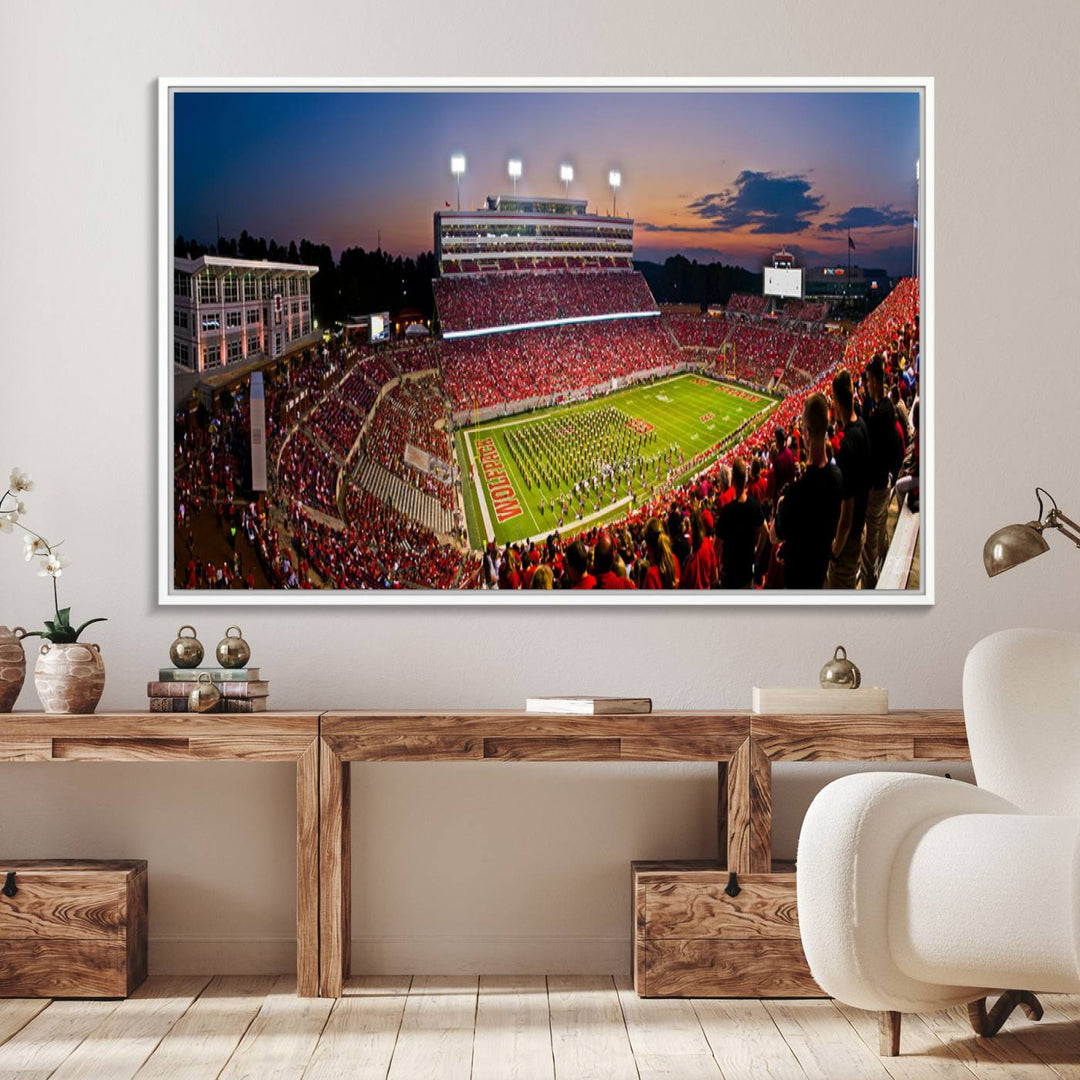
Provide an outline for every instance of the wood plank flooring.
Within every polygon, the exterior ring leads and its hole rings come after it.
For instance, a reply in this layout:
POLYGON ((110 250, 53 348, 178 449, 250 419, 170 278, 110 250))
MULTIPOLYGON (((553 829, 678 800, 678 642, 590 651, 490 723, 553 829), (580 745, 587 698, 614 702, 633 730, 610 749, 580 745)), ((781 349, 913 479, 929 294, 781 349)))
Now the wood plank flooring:
POLYGON ((417 976, 352 978, 341 1000, 296 998, 293 976, 152 977, 127 1001, 37 1001, 0 999, 0 1080, 752 1080, 1080 1080, 1080 997, 1044 995, 1045 1019, 1033 1024, 1018 1011, 996 1039, 982 1040, 971 1034, 963 1009, 904 1019, 900 1058, 878 1057, 876 1017, 828 1000, 727 1000, 639 999, 626 976, 543 976, 417 976))

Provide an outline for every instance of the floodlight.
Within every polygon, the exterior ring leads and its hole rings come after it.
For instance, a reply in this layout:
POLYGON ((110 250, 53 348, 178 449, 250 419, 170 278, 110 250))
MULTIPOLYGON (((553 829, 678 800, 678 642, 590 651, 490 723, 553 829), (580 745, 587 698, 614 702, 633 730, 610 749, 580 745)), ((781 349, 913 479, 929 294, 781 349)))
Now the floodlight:
POLYGON ((457 210, 460 211, 460 179, 466 168, 466 160, 464 154, 455 154, 451 156, 450 164, 451 170, 455 177, 457 184, 457 210))
POLYGON ((612 169, 609 173, 609 184, 612 188, 613 192, 613 216, 615 216, 617 200, 617 191, 621 184, 621 172, 612 169))
POLYGON ((516 195, 516 186, 517 180, 522 174, 522 163, 520 159, 510 159, 508 163, 508 172, 513 181, 514 192, 516 195))

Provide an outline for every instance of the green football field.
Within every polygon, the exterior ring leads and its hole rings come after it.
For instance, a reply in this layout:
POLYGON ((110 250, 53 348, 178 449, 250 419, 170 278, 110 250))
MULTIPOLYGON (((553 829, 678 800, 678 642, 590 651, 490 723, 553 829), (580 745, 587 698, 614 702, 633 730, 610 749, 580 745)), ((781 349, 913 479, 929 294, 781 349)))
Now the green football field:
POLYGON ((488 422, 456 432, 456 450, 463 477, 470 545, 479 550, 490 537, 502 543, 546 535, 558 528, 575 529, 622 517, 631 509, 629 489, 632 483, 635 500, 646 501, 650 490, 670 479, 676 481, 705 466, 708 459, 691 464, 696 455, 716 449, 749 417, 760 424, 777 399, 689 373, 582 402, 488 422), (591 480, 588 492, 580 490, 582 477, 595 475, 595 462, 630 457, 639 463, 631 474, 609 476, 599 491, 591 480))

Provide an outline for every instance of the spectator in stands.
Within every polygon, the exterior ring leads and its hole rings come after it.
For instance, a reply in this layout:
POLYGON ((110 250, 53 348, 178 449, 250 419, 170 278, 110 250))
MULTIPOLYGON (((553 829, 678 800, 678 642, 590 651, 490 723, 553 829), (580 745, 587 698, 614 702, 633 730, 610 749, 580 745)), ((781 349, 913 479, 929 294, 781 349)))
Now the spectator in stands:
POLYGON ((802 416, 803 433, 808 453, 808 461, 802 475, 787 488, 778 505, 772 530, 772 539, 783 542, 784 584, 788 589, 820 589, 824 587, 843 499, 843 481, 839 468, 830 460, 827 448, 828 403, 823 394, 817 393, 807 399, 802 416))
POLYGON ((597 584, 596 579, 589 571, 587 548, 581 540, 576 540, 565 549, 564 558, 566 570, 567 587, 573 589, 588 590, 595 589, 597 584))
POLYGON ((615 572, 635 582, 634 573, 636 560, 636 547, 630 529, 624 527, 620 533, 615 561, 615 572))
POLYGON ((854 387, 850 372, 845 369, 837 373, 832 382, 833 406, 837 422, 842 430, 842 439, 836 455, 836 463, 841 472, 843 496, 840 515, 832 545, 832 561, 828 576, 828 588, 833 589, 855 589, 862 549, 870 480, 870 442, 865 421, 855 413, 854 387))
POLYGON ((766 499, 768 491, 768 478, 764 474, 762 457, 755 455, 752 460, 750 468, 750 478, 748 484, 748 495, 760 504, 766 499))
POLYGON ((775 502, 782 494, 787 485, 795 479, 795 463, 794 456, 787 444, 787 433, 782 427, 777 427, 774 433, 775 447, 772 453, 772 475, 771 494, 775 502))
POLYGON ((891 387, 890 396, 897 414, 898 420, 901 426, 905 447, 912 431, 910 417, 910 412, 907 404, 901 395, 899 381, 891 387))
POLYGON ((683 511, 673 504, 669 512, 667 520, 667 530, 672 552, 680 569, 680 577, 683 568, 686 566, 691 554, 691 546, 683 531, 683 511))
POLYGON ((892 490, 893 478, 899 474, 903 451, 897 427, 897 417, 892 402, 884 393, 884 365, 882 356, 878 354, 872 358, 866 369, 868 396, 867 426, 870 440, 870 487, 866 518, 866 534, 862 556, 862 585, 865 590, 875 588, 881 562, 885 556, 887 512, 892 490))
POLYGON ((648 520, 644 533, 644 538, 648 561, 642 589, 676 589, 679 583, 679 567, 672 552, 669 535, 662 529, 659 519, 653 517, 648 520))
POLYGON ((499 590, 517 590, 522 587, 521 578, 518 570, 519 564, 518 553, 508 544, 499 569, 499 590))
POLYGON ((763 521, 761 508, 757 501, 747 495, 747 474, 745 462, 738 456, 732 466, 732 485, 736 495, 721 511, 717 523, 717 545, 720 562, 720 586, 726 589, 745 589, 751 587, 754 574, 754 558, 763 521))
POLYGON ((716 585, 718 578, 718 571, 714 546, 712 540, 708 535, 704 516, 701 510, 696 507, 690 513, 692 552, 682 572, 679 585, 679 589, 710 589, 716 585))
POLYGON ((721 509, 734 498, 734 489, 731 483, 731 473, 728 464, 721 464, 717 473, 715 506, 718 514, 721 509))
POLYGON ((547 564, 542 564, 536 567, 532 575, 530 586, 531 589, 551 590, 553 587, 553 573, 551 568, 547 564))
POLYGON ((615 546, 610 535, 607 531, 602 531, 597 539, 593 552, 593 567, 596 580, 596 588, 610 590, 623 590, 635 588, 634 583, 624 576, 619 576, 615 571, 615 546))

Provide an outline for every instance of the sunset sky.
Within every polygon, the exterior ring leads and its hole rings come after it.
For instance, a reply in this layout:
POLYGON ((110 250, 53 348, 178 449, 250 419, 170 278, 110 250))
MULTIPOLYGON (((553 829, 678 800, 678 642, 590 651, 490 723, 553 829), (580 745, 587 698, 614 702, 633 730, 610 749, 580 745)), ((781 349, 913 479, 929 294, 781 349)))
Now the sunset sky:
POLYGON ((303 238, 330 245, 336 255, 347 246, 375 247, 380 228, 383 249, 405 256, 432 249, 432 213, 457 199, 449 155, 462 151, 468 162, 461 189, 463 210, 511 189, 506 160, 518 156, 524 163, 518 194, 562 195, 559 166, 566 161, 575 167, 570 196, 588 200, 590 210, 611 211, 610 168, 622 172, 617 209, 635 218, 635 258, 661 261, 677 251, 703 262, 719 260, 756 270, 783 242, 808 266, 847 261, 847 227, 856 245, 851 261, 897 273, 908 268, 917 195, 915 163, 919 153, 919 98, 916 92, 650 91, 449 92, 176 92, 174 99, 174 231, 206 243, 214 241, 216 215, 226 238, 247 232, 283 243, 303 238))

